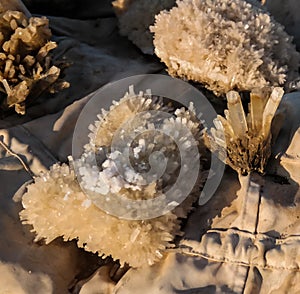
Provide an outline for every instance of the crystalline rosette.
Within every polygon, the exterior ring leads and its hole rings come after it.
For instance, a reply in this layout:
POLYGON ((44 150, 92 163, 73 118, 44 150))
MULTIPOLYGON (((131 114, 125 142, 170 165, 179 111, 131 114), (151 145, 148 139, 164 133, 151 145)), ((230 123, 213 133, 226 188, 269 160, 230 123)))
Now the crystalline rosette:
POLYGON ((163 106, 162 101, 153 102, 149 95, 141 93, 137 95, 131 89, 120 102, 115 102, 108 113, 104 112, 96 123, 91 127, 90 143, 85 146, 86 151, 80 159, 75 161, 75 165, 78 171, 80 183, 87 193, 92 193, 91 197, 95 203, 109 212, 119 217, 132 218, 138 218, 137 212, 143 205, 143 218, 149 218, 174 208, 185 199, 191 181, 184 181, 185 176, 193 169, 199 170, 199 141, 200 137, 199 122, 190 110, 178 109, 171 115, 171 108, 163 106), (124 198, 133 199, 139 201, 121 202, 124 198), (116 206, 117 212, 106 208, 111 206, 116 206), (132 212, 127 211, 127 206, 131 206, 132 212), (139 200, 148 200, 143 203, 139 200), (101 159, 98 157, 101 152, 101 159), (154 199, 152 203, 149 199, 154 199))
POLYGON ((170 75, 198 82, 219 96, 225 94, 231 90, 248 91, 258 87, 273 86, 280 86, 298 76, 298 71, 300 56, 292 42, 292 38, 284 31, 284 27, 275 21, 266 10, 261 8, 257 1, 231 0, 183 0, 178 2, 170 11, 163 11, 156 15, 155 24, 149 28, 154 34, 155 53, 166 65, 170 75))
POLYGON ((70 168, 66 165, 54 165, 49 172, 35 179, 35 183, 28 186, 28 190, 22 201, 24 209, 20 214, 23 223, 30 224, 37 235, 36 240, 45 239, 47 243, 60 236, 66 240, 77 239, 80 247, 104 256, 110 255, 122 265, 126 263, 134 267, 150 265, 162 258, 166 249, 174 246, 172 241, 176 235, 181 235, 179 218, 186 217, 199 193, 200 175, 193 187, 187 187, 189 168, 194 173, 199 174, 194 168, 200 168, 198 152, 200 148, 199 140, 201 139, 200 124, 191 110, 181 109, 172 112, 172 108, 164 105, 162 101, 150 98, 150 92, 135 94, 132 88, 119 102, 115 102, 108 112, 103 111, 91 128, 90 140, 80 158, 74 160, 70 157, 70 168), (142 201, 156 201, 161 210, 161 215, 152 218, 147 202, 142 201), (118 209, 118 216, 107 213, 105 205, 114 201, 118 209), (142 210, 149 215, 143 219, 135 218, 134 208, 137 214, 142 210), (185 157, 191 158, 192 166, 182 166, 185 157), (128 218, 128 207, 123 205, 124 199, 130 203, 132 209, 128 218), (185 179, 184 184, 180 186, 177 179, 181 176, 185 179), (182 193, 188 191, 183 201, 179 201, 182 193), (139 200, 140 204, 135 209, 134 205, 139 200), (130 140, 130 148, 124 143, 130 140), (122 156, 128 151, 129 157, 122 156), (193 153, 196 147, 197 154, 193 153))
POLYGON ((271 128, 272 122, 276 114, 276 111, 284 93, 282 88, 277 87, 273 88, 268 88, 254 89, 250 94, 249 112, 246 117, 240 97, 237 92, 232 91, 227 94, 228 108, 224 113, 226 118, 219 116, 215 123, 216 128, 211 130, 211 134, 212 142, 211 147, 214 151, 218 151, 223 154, 226 153, 226 160, 229 165, 240 173, 245 174, 255 170, 263 173, 266 164, 271 153, 271 143, 272 135, 271 128), (226 137, 222 136, 221 127, 226 137))

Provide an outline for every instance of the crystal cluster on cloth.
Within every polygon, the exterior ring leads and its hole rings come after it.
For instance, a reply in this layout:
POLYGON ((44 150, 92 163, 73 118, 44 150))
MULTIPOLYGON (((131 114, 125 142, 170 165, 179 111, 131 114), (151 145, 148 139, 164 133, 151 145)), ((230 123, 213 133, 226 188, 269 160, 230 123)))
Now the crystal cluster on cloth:
POLYGON ((145 199, 154 198, 171 185, 181 167, 178 152, 179 147, 184 150, 184 156, 190 156, 193 161, 197 160, 194 154, 189 151, 194 143, 197 149, 201 149, 200 141, 202 134, 199 121, 192 110, 186 110, 182 108, 175 110, 171 118, 161 118, 158 123, 166 130, 164 134, 155 132, 155 113, 171 112, 172 108, 147 94, 142 93, 136 94, 131 89, 120 101, 113 104, 108 112, 103 111, 98 120, 91 127, 90 141, 84 148, 84 153, 80 158, 75 160, 71 166, 55 164, 48 172, 36 178, 34 183, 28 186, 27 192, 23 197, 22 201, 24 209, 20 214, 21 220, 25 223, 33 226, 33 231, 37 233, 36 240, 45 239, 47 243, 62 235, 65 240, 77 239, 78 246, 104 256, 110 255, 122 264, 127 263, 134 267, 152 264, 162 258, 166 248, 174 246, 171 242, 176 235, 180 234, 180 218, 186 217, 199 193, 199 182, 191 193, 181 204, 170 211, 158 217, 144 220, 127 220, 108 214, 97 206, 83 191, 80 184, 90 190, 96 191, 109 200, 110 193, 116 193, 131 199, 145 199), (123 178, 117 176, 116 164, 120 161, 120 154, 110 150, 115 132, 120 129, 124 137, 119 136, 117 144, 121 144, 126 134, 120 128, 127 120, 138 117, 128 126, 135 130, 142 126, 147 128, 132 143, 130 159, 137 172, 127 172, 123 178), (169 160, 166 166, 166 170, 159 180, 145 183, 139 172, 148 168, 149 163, 147 159, 150 153, 155 155, 155 151, 161 151, 169 160), (182 139, 178 148, 166 134, 182 139), (190 141, 188 135, 182 133, 181 130, 188 129, 194 138, 190 141), (97 160, 97 166, 92 164, 92 153, 96 154, 97 160), (79 169, 80 181, 76 177, 73 167, 79 169))
POLYGON ((60 73, 59 67, 53 65, 49 53, 52 50, 58 45, 54 42, 50 41, 51 36, 51 32, 48 26, 48 19, 45 17, 32 17, 28 18, 23 12, 7 10, 0 14, 0 102, 2 110, 6 110, 11 107, 14 107, 16 112, 20 114, 25 114, 25 101, 32 100, 39 96, 45 90, 52 92, 68 87, 69 84, 59 79, 60 73))
POLYGON ((278 23, 264 10, 243 0, 185 0, 177 2, 177 7, 173 7, 170 11, 163 11, 157 15, 154 26, 150 27, 150 31, 154 33, 155 54, 166 64, 170 75, 199 82, 218 95, 225 94, 231 90, 245 91, 258 87, 283 85, 287 80, 292 80, 298 76, 299 56, 291 37, 284 31, 284 27, 278 23))

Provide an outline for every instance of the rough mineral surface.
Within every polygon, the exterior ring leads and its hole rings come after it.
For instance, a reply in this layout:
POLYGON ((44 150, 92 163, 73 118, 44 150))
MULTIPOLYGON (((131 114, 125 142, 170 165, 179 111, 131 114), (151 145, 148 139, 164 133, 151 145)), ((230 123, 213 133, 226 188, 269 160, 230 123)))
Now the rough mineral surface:
POLYGON ((61 165, 55 164, 48 173, 41 176, 35 179, 35 183, 29 186, 27 192, 23 197, 22 201, 24 209, 20 214, 23 223, 33 225, 33 230, 37 235, 35 240, 45 239, 47 244, 62 235, 65 240, 77 239, 78 246, 83 248, 89 251, 96 252, 100 255, 111 255, 115 259, 119 259, 122 265, 126 262, 135 267, 153 263, 161 258, 165 248, 171 246, 169 242, 173 239, 174 235, 179 232, 179 221, 173 212, 155 219, 144 221, 133 221, 121 220, 116 217, 107 214, 92 203, 90 199, 83 193, 81 188, 76 179, 75 174, 67 165, 61 165))
POLYGON ((27 18, 22 12, 9 10, 0 14, 0 102, 2 110, 6 110, 11 107, 14 107, 16 112, 21 114, 25 114, 25 101, 30 102, 45 90, 52 91, 68 87, 68 83, 59 80, 60 70, 59 68, 51 64, 51 59, 48 53, 57 46, 55 42, 50 42, 51 32, 48 26, 48 20, 44 17, 35 17, 27 18))
POLYGON ((154 24, 155 16, 157 14, 161 11, 165 9, 169 9, 174 6, 176 0, 150 0, 152 1, 144 0, 118 0, 113 2, 114 9, 117 15, 119 20, 119 24, 120 32, 123 36, 126 36, 146 54, 153 54, 154 49, 153 46, 153 34, 149 30, 150 25, 154 24))
MULTIPOLYGON (((62 235, 65 240, 78 239, 78 245, 89 251, 96 252, 100 255, 110 255, 122 264, 127 263, 134 267, 138 267, 152 264, 163 257, 165 249, 173 246, 171 242, 175 235, 181 234, 179 217, 186 217, 199 193, 199 185, 198 181, 191 193, 182 203, 171 211, 154 218, 135 220, 120 219, 100 209, 95 200, 83 192, 82 187, 86 190, 97 192, 99 197, 110 200, 112 194, 136 200, 152 199, 175 182, 181 167, 183 175, 187 171, 177 160, 180 155, 190 156, 193 162, 197 162, 197 157, 191 152, 193 143, 198 150, 199 141, 190 141, 186 130, 189 130, 192 136, 199 139, 200 135, 200 123, 189 110, 179 109, 174 112, 176 118, 158 119, 159 123, 169 136, 156 134, 155 129, 151 138, 153 127, 158 127, 152 120, 159 109, 167 111, 161 103, 155 103, 146 95, 142 93, 137 95, 129 91, 125 97, 113 105, 108 113, 103 112, 99 119, 91 128, 91 141, 85 148, 84 154, 71 165, 78 167, 80 176, 76 178, 74 170, 66 165, 54 165, 49 172, 36 178, 35 183, 30 185, 22 201, 24 209, 20 214, 21 220, 26 224, 31 224, 37 235, 36 240, 45 239, 47 243, 62 235), (137 168, 133 171, 125 168, 125 177, 120 177, 115 165, 123 161, 120 153, 110 150, 114 134, 119 130, 121 133, 119 145, 131 130, 124 128, 124 122, 129 122, 129 126, 135 130, 145 117, 148 122, 143 125, 149 128, 144 130, 141 137, 137 136, 137 141, 132 141, 132 165, 137 168), (169 158, 166 170, 159 180, 143 183, 142 169, 147 166, 150 154, 155 148, 169 158), (93 162, 89 156, 93 151, 96 157, 101 145, 105 152, 104 160, 93 162), (181 140, 178 149, 167 136, 172 137, 180 136, 181 140), (186 134, 181 134, 181 125, 186 134), (150 110, 156 111, 150 115, 150 110), (139 117, 140 112, 143 116, 139 117)), ((119 207, 120 212, 127 208, 119 207)))
POLYGON ((275 116, 276 111, 284 93, 282 88, 277 87, 273 89, 268 88, 254 89, 250 95, 249 112, 247 116, 244 111, 240 96, 236 91, 227 92, 228 110, 225 110, 225 117, 219 116, 215 123, 216 129, 212 129, 213 143, 211 148, 215 151, 221 151, 226 158, 226 162, 234 169, 243 174, 247 174, 254 170, 263 173, 267 162, 271 153, 271 147, 272 133, 271 126, 275 116))
POLYGON ((154 35, 155 54, 166 64, 171 75, 199 82, 218 95, 226 93, 231 90, 250 90, 256 87, 273 86, 282 85, 286 80, 293 79, 298 70, 299 64, 299 54, 292 43, 292 38, 284 31, 284 27, 278 23, 264 10, 243 0, 185 0, 176 2, 178 7, 174 7, 168 12, 163 10, 156 18, 155 25, 150 28, 154 35))
POLYGON ((167 113, 172 109, 163 106, 161 102, 151 99, 149 95, 141 93, 137 95, 131 89, 120 102, 115 102, 108 113, 103 113, 91 127, 90 142, 86 147, 86 151, 75 164, 79 174, 82 186, 89 193, 101 193, 103 197, 94 197, 100 207, 115 205, 118 209, 118 216, 137 219, 136 211, 139 204, 123 203, 113 199, 113 195, 121 195, 129 199, 143 200, 161 197, 157 202, 153 203, 145 213, 142 218, 150 218, 163 212, 165 207, 175 204, 174 207, 183 201, 189 190, 191 170, 197 176, 199 157, 199 151, 202 146, 199 142, 201 138, 199 122, 191 110, 177 109, 173 115, 167 113), (176 183, 176 188, 169 197, 164 197, 164 192, 169 190, 176 183), (126 209, 127 205, 133 206, 131 212, 126 209), (111 200, 107 205, 106 201, 107 197, 111 200), (100 164, 100 173, 97 172, 100 164))
POLYGON ((2 13, 9 10, 19 11, 24 13, 27 17, 30 17, 31 15, 27 8, 26 7, 21 0, 1 0, 0 5, 0 13, 2 13))

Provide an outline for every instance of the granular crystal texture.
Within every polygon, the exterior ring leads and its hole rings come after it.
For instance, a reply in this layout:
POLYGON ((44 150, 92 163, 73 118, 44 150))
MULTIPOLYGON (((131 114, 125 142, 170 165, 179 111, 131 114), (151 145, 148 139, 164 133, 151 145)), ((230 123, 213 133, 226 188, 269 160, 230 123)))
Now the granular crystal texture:
POLYGON ((49 52, 57 46, 55 42, 50 42, 51 32, 48 26, 48 19, 44 17, 26 17, 22 12, 9 10, 0 14, 0 102, 2 110, 6 110, 11 107, 14 107, 16 112, 20 114, 25 114, 25 101, 29 103, 41 94, 45 90, 52 92, 69 86, 69 84, 60 80, 60 69, 52 64, 49 52))
POLYGON ((141 49, 143 53, 149 54, 153 54, 154 49, 153 46, 153 34, 149 30, 149 26, 153 24, 155 19, 155 15, 159 13, 162 10, 166 9, 170 9, 175 4, 175 0, 150 0, 152 1, 144 0, 117 0, 113 2, 114 10, 115 10, 119 20, 119 26, 121 35, 126 36, 136 45, 141 49))
POLYGON ((171 75, 199 82, 218 95, 224 94, 231 90, 245 91, 258 87, 283 85, 287 80, 292 80, 297 74, 299 66, 299 54, 292 43, 292 38, 284 31, 284 27, 278 23, 264 10, 257 5, 252 5, 243 0, 185 0, 176 2, 178 7, 174 7, 168 12, 163 10, 156 18, 155 25, 149 28, 154 34, 155 53, 168 66, 168 71, 171 75))
POLYGON ((234 91, 227 93, 227 101, 228 109, 224 111, 225 117, 219 116, 215 121, 216 128, 211 130, 212 139, 211 142, 211 150, 220 152, 226 157, 226 162, 234 169, 243 174, 247 174, 253 171, 257 171, 263 173, 267 162, 271 153, 271 145, 272 135, 271 126, 275 116, 276 111, 284 93, 282 88, 277 87, 273 88, 266 88, 254 89, 250 95, 250 102, 248 107, 249 111, 247 117, 244 111, 241 99, 238 93, 234 91))

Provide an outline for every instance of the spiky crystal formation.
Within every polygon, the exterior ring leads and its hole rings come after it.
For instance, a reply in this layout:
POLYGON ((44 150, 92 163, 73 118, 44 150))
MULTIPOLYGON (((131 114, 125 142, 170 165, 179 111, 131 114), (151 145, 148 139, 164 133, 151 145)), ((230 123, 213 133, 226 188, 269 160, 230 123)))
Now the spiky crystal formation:
POLYGON ((22 201, 24 209, 20 214, 21 219, 24 224, 29 224, 33 226, 33 230, 36 234, 35 242, 44 238, 47 244, 62 235, 65 241, 76 239, 79 247, 83 247, 85 250, 97 253, 102 257, 111 255, 115 260, 119 259, 121 264, 128 263, 134 267, 138 267, 153 263, 161 258, 166 247, 173 247, 170 243, 176 234, 180 233, 180 222, 174 213, 169 213, 156 219, 141 221, 131 221, 119 219, 106 213, 93 204, 91 200, 84 194, 76 179, 74 171, 70 169, 67 165, 61 165, 55 164, 48 172, 35 179, 35 183, 29 186, 27 192, 23 197, 22 201))
MULTIPOLYGON (((198 185, 184 201, 174 209, 156 218, 141 220, 131 220, 121 219, 107 213, 98 207, 93 200, 84 193, 75 176, 74 170, 66 165, 61 166, 56 164, 46 173, 35 179, 35 183, 30 185, 22 201, 24 209, 20 214, 23 223, 31 224, 37 235, 36 240, 45 239, 47 243, 60 236, 65 240, 78 239, 78 245, 89 251, 96 252, 100 255, 111 255, 115 260, 119 259, 121 264, 128 263, 133 267, 137 267, 152 264, 161 258, 165 249, 173 246, 171 242, 176 234, 181 234, 179 217, 186 217, 197 197, 198 185)), ((111 151, 114 134, 127 121, 141 113, 146 116, 153 110, 172 110, 161 102, 150 98, 150 94, 140 93, 136 95, 131 88, 128 94, 118 102, 114 103, 109 112, 103 111, 98 120, 91 128, 90 143, 86 145, 83 155, 73 163, 80 171, 81 184, 86 185, 87 189, 96 191, 105 198, 109 198, 111 193, 117 193, 130 199, 151 199, 155 197, 165 188, 172 184, 179 168, 175 160, 169 160, 166 170, 161 180, 147 184, 141 181, 139 173, 128 173, 127 178, 118 177, 115 165, 120 161, 119 153, 111 151), (95 166, 90 158, 102 148, 103 152, 95 166)), ((153 149, 157 148, 165 154, 177 159, 176 146, 171 142, 165 142, 166 137, 154 133, 154 137, 146 130, 133 144, 132 152, 133 166, 137 166, 137 171, 147 166, 146 158, 153 149)), ((182 136, 182 147, 188 152, 192 143, 185 139, 186 134, 181 134, 180 125, 185 125, 196 138, 200 138, 199 122, 191 111, 179 109, 175 111, 176 119, 160 120, 171 135, 182 136)), ((144 122, 145 125, 155 127, 149 115, 148 122, 144 122)), ((129 124, 135 130, 140 119, 129 124)), ((194 154, 190 153, 193 161, 197 160, 194 154)))
POLYGON ((229 165, 240 173, 245 174, 256 170, 263 173, 266 164, 271 152, 271 138, 272 140, 271 125, 276 111, 284 93, 282 88, 276 87, 271 91, 271 88, 254 89, 250 95, 249 112, 246 117, 240 96, 237 92, 233 91, 227 93, 227 101, 228 109, 224 111, 225 117, 219 116, 215 121, 216 128, 211 130, 213 142, 211 146, 214 151, 221 152, 229 165))
POLYGON ((292 80, 297 74, 299 63, 299 54, 292 43, 292 38, 284 31, 284 27, 278 23, 264 10, 243 0, 184 0, 176 2, 178 7, 174 7, 168 12, 163 10, 156 18, 155 25, 151 27, 150 31, 154 32, 154 39, 155 53, 168 66, 168 71, 172 76, 176 76, 199 82, 219 96, 233 90, 244 91, 258 87, 282 85, 286 80, 292 80))
POLYGON ((48 26, 48 19, 44 17, 27 17, 22 12, 9 10, 0 14, 0 87, 2 102, 1 108, 5 110, 14 106, 16 113, 25 114, 25 101, 28 97, 32 100, 45 90, 52 91, 62 89, 68 87, 68 83, 59 80, 60 72, 59 68, 51 64, 51 59, 48 53, 57 46, 55 42, 50 42, 51 32, 48 26))
MULTIPOLYGON (((173 115, 164 115, 172 109, 163 106, 162 101, 153 102, 149 95, 141 93, 137 95, 131 90, 120 102, 116 102, 108 114, 104 113, 94 125, 89 128, 93 131, 90 136, 92 142, 85 147, 86 151, 79 160, 74 162, 78 170, 81 185, 89 193, 100 193, 103 197, 95 197, 94 201, 101 207, 111 205, 114 193, 129 199, 142 200, 161 197, 160 202, 156 203, 143 214, 144 218, 152 217, 155 211, 161 212, 173 205, 178 205, 187 195, 189 181, 179 181, 183 179, 193 168, 198 174, 199 152, 199 145, 200 135, 199 122, 192 111, 186 111, 182 108, 175 111, 173 115), (164 194, 175 182, 178 187, 174 193, 174 201, 170 201, 164 194), (181 167, 188 164, 188 169, 181 167), (95 153, 98 158, 94 161, 95 153), (109 205, 105 202, 109 198, 109 205)), ((127 211, 122 203, 115 203, 118 207, 118 217, 127 211)), ((131 218, 138 208, 139 203, 134 204, 130 203, 133 211, 126 216, 131 218)))

